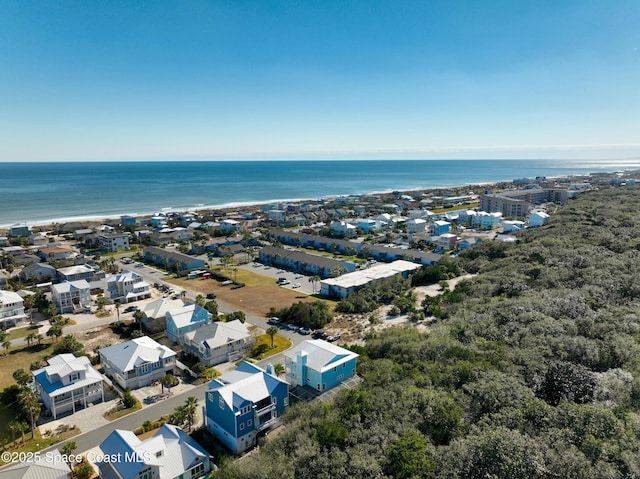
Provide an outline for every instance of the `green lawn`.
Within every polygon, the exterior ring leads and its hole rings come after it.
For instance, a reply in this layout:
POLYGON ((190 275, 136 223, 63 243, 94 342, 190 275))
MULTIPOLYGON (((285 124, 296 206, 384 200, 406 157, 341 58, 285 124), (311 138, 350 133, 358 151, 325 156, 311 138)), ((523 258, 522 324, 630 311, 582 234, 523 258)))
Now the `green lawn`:
POLYGON ((271 350, 271 337, 267 333, 256 338, 256 342, 252 351, 265 351, 251 357, 255 359, 261 360, 277 354, 290 348, 292 344, 290 340, 284 336, 274 335, 273 342, 274 346, 271 350))
POLYGON ((38 333, 38 327, 33 327, 28 326, 14 329, 8 331, 8 340, 12 340, 25 337, 30 333, 38 333))
POLYGON ((35 345, 29 348, 26 345, 10 349, 9 354, 5 354, 4 349, 0 354, 0 390, 15 383, 12 375, 18 368, 29 372, 31 363, 44 358, 52 354, 53 349, 50 338, 45 338, 39 346, 35 345))

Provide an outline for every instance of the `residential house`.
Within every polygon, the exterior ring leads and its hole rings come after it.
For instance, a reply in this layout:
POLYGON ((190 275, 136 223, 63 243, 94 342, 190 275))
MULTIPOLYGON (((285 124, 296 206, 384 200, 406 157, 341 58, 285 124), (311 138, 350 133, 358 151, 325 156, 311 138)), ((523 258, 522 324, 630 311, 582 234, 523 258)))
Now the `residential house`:
POLYGON ((151 262, 162 266, 167 269, 173 269, 185 273, 192 270, 206 268, 206 263, 204 260, 192 257, 179 252, 166 250, 156 247, 151 246, 144 249, 143 254, 145 259, 151 262))
POLYGON ((91 229, 87 228, 88 229, 83 229, 75 230, 73 234, 74 239, 84 241, 89 241, 93 242, 95 239, 95 231, 91 229))
POLYGON ((52 245, 40 249, 40 256, 46 261, 60 261, 72 258, 78 254, 76 250, 70 246, 60 245, 52 245))
POLYGON ((30 245, 39 247, 48 245, 48 238, 40 233, 33 233, 35 234, 31 234, 28 238, 28 241, 30 245))
POLYGON ((457 245, 458 249, 461 250, 465 250, 470 248, 480 243, 483 240, 479 237, 476 237, 473 236, 469 237, 465 237, 460 240, 457 245))
POLYGON ((18 274, 21 281, 26 282, 32 281, 39 282, 43 282, 50 281, 57 276, 57 272, 55 268, 45 263, 34 262, 24 267, 18 274))
POLYGON ((182 342, 182 338, 185 333, 192 331, 209 322, 211 315, 207 310, 196 304, 187 303, 180 308, 166 311, 166 335, 168 339, 174 342, 182 342))
POLYGON ((153 333, 157 333, 166 329, 166 312, 173 310, 177 310, 183 307, 183 302, 177 299, 163 298, 157 299, 141 306, 140 311, 142 312, 143 316, 142 322, 146 330, 153 333))
POLYGON ((268 220, 279 223, 283 223, 286 219, 287 214, 285 210, 281 209, 271 209, 273 210, 269 210, 267 214, 268 220))
POLYGON ((22 297, 17 293, 10 291, 0 290, 0 329, 4 330, 10 327, 16 326, 19 323, 27 319, 27 315, 25 313, 24 305, 22 297))
POLYGON ((530 214, 528 220, 529 226, 534 227, 541 226, 547 222, 550 216, 546 212, 540 211, 535 211, 530 214))
POLYGON ((363 219, 357 219, 357 228, 361 230, 365 234, 373 233, 375 232, 379 232, 382 228, 380 221, 372 218, 367 218, 363 219))
POLYGON ((118 274, 108 277, 103 280, 105 296, 114 301, 118 300, 122 303, 126 303, 151 297, 150 286, 141 275, 131 271, 126 270, 118 274))
POLYGON ((123 389, 129 388, 134 389, 150 385, 154 381, 158 381, 168 373, 174 374, 176 366, 176 353, 167 347, 158 343, 146 335, 126 342, 106 347, 99 350, 101 361, 104 367, 105 374, 111 378, 123 389))
POLYGON ((451 250, 455 249, 457 241, 457 235, 449 233, 444 234, 439 236, 437 242, 438 248, 443 249, 451 250))
POLYGON ((249 352, 254 344, 254 340, 245 325, 239 319, 228 322, 215 322, 203 325, 194 330, 184 334, 182 341, 184 352, 197 357, 199 361, 210 367, 222 363, 230 361, 236 361, 249 352))
POLYGON ((56 305, 58 313, 62 314, 69 313, 77 313, 85 311, 91 307, 90 286, 86 280, 80 280, 76 281, 66 282, 51 285, 51 292, 52 302, 56 305))
POLYGON ((87 356, 76 357, 72 354, 60 354, 48 360, 48 366, 37 370, 33 371, 35 382, 42 402, 55 420, 59 415, 70 411, 74 414, 77 409, 82 409, 104 400, 103 383, 103 377, 97 370, 93 368, 87 356))
POLYGON ((291 386, 307 386, 321 392, 328 390, 355 376, 356 372, 356 362, 358 354, 323 340, 306 340, 284 353, 286 378, 291 386))
POLYGON ((488 213, 484 211, 478 211, 474 219, 474 225, 483 229, 492 229, 497 227, 500 223, 502 219, 502 213, 498 212, 488 213))
POLYGON ((69 234, 79 229, 84 229, 85 225, 79 222, 68 222, 59 226, 58 231, 62 234, 69 234))
POLYGON ((377 264, 369 268, 345 274, 336 278, 323 279, 320 283, 320 290, 321 294, 329 297, 344 298, 357 291, 367 285, 387 278, 399 275, 405 278, 420 267, 417 264, 403 260, 398 260, 391 263, 385 263, 377 264))
POLYGON ((345 221, 336 220, 330 223, 329 227, 334 234, 339 237, 352 237, 356 235, 357 227, 354 225, 345 221))
POLYGON ((126 251, 130 249, 129 241, 130 237, 128 233, 103 233, 96 236, 98 240, 102 249, 111 252, 115 252, 126 251))
POLYGON ((12 225, 9 229, 9 237, 29 237, 32 233, 30 229, 26 223, 19 223, 12 225))
POLYGON ((240 231, 240 228, 241 224, 239 221, 231 219, 226 219, 221 221, 220 225, 220 229, 221 229, 226 232, 231 233, 240 231))
POLYGON ((25 454, 20 460, 10 464, 3 468, 1 472, 3 479, 71 479, 72 475, 71 469, 63 456, 57 448, 42 454, 37 455, 25 454))
POLYGON ((179 218, 180 225, 184 227, 188 227, 191 223, 193 223, 196 217, 196 215, 192 213, 187 212, 180 215, 179 218))
POLYGON ((266 372, 257 366, 243 361, 236 370, 222 375, 211 382, 205 396, 205 423, 208 430, 219 440, 234 453, 238 454, 255 446, 258 434, 264 433, 278 423, 278 419, 288 406, 288 384, 274 375, 266 372))
POLYGON ((420 218, 409 219, 406 223, 406 230, 408 234, 413 235, 423 233, 426 231, 427 223, 426 219, 420 218))
POLYGON ((81 264, 57 269, 57 277, 62 281, 75 281, 84 279, 88 282, 96 281, 104 278, 106 274, 97 267, 94 267, 88 264, 81 264))
POLYGON ((437 220, 431 222, 429 226, 429 231, 431 235, 436 236, 440 236, 446 233, 450 233, 450 223, 446 221, 441 220, 437 220))
POLYGON ((167 223, 167 218, 165 214, 163 213, 157 213, 151 217, 151 225, 155 228, 159 228, 164 227, 167 223))
POLYGON ((510 220, 506 220, 502 222, 502 224, 504 233, 507 233, 520 231, 525 229, 525 225, 526 225, 524 221, 514 220, 508 221, 510 220))
POLYGON ((120 217, 120 225, 125 226, 136 226, 137 224, 137 217, 128 215, 124 215, 120 217))
POLYGON ((212 466, 211 458, 207 451, 179 427, 169 424, 164 424, 152 437, 142 440, 131 431, 114 429, 100 445, 102 454, 97 456, 102 458, 97 464, 101 478, 118 479, 196 479, 207 476, 211 472, 212 466), (123 458, 120 460, 106 460, 106 458, 123 458))

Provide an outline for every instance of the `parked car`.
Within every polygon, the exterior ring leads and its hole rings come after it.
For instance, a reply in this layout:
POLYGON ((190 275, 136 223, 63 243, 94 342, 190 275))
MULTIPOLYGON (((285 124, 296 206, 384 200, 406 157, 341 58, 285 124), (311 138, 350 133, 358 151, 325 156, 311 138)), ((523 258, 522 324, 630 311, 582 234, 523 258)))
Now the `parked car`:
POLYGON ((341 335, 338 333, 331 335, 327 337, 326 336, 326 340, 330 342, 334 342, 340 339, 341 335))
POLYGON ((288 329, 293 331, 297 331, 301 328, 300 327, 294 324, 288 324, 288 329))
POLYGON ((316 330, 313 334, 312 338, 315 339, 323 339, 327 336, 325 332, 321 330, 316 330))
POLYGON ((211 300, 216 298, 216 294, 214 293, 209 293, 206 295, 206 299, 211 300))
POLYGON ((288 279, 284 278, 278 278, 277 283, 279 285, 286 285, 290 283, 290 281, 288 279))
POLYGON ((301 284, 300 283, 296 283, 291 286, 291 287, 295 289, 296 289, 301 287, 301 284))
POLYGON ((139 307, 131 305, 133 306, 129 306, 126 308, 124 310, 125 313, 132 312, 133 312, 139 309, 137 308, 139 307))
POLYGON ((267 322, 270 324, 279 324, 281 320, 277 317, 270 317, 267 322))
POLYGON ((225 286, 233 284, 233 280, 226 280, 220 283, 223 286, 225 286))
POLYGON ((299 334, 306 335, 307 335, 311 334, 312 330, 309 328, 302 328, 298 330, 299 334))

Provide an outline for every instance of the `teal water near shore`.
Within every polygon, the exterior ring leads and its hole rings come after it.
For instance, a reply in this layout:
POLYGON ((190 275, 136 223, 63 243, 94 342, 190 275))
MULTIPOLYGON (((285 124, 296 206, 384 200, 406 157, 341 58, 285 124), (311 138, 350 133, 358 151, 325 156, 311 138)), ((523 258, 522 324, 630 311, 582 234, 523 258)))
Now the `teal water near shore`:
POLYGON ((21 222, 34 224, 73 219, 115 217, 121 214, 146 214, 162 210, 180 210, 273 202, 283 200, 311 199, 343 195, 402 190, 413 190, 507 181, 523 177, 545 176, 549 177, 640 168, 640 161, 524 160, 374 160, 288 161, 186 161, 23 163, 0 163, 0 227, 21 222))

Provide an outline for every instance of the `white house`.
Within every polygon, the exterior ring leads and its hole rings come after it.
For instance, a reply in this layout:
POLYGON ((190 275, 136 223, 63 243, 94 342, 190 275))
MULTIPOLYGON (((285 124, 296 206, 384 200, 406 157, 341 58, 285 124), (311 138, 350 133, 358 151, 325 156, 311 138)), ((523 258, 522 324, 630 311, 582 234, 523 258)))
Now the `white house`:
POLYGON ((516 220, 506 220, 502 222, 503 228, 504 233, 507 233, 520 231, 525 229, 525 223, 524 221, 516 220))
POLYGON ((11 291, 0 290, 0 329, 6 329, 9 327, 15 326, 20 322, 27 318, 25 311, 22 297, 16 293, 11 291))
POLYGON ((144 280, 142 276, 129 270, 125 270, 119 274, 103 279, 105 296, 115 301, 116 300, 125 303, 151 297, 150 286, 144 280))
POLYGON ((240 222, 236 220, 230 219, 226 219, 222 221, 221 220, 220 227, 221 229, 226 232, 235 232, 240 230, 240 222))
POLYGON ((286 219, 286 211, 281 209, 272 209, 267 212, 268 218, 271 221, 280 222, 284 222, 286 219))
POLYGON ((356 234, 356 226, 344 221, 333 221, 330 225, 330 229, 337 235, 341 237, 348 237, 352 236, 356 234))
POLYGON ((168 373, 174 374, 176 363, 176 352, 146 336, 103 348, 99 350, 100 358, 105 370, 105 374, 112 378, 124 389, 129 388, 134 389, 149 385, 154 381, 158 381, 168 373))
POLYGON ((85 280, 76 280, 78 281, 65 282, 52 285, 51 290, 52 302, 56 304, 58 312, 62 314, 72 312, 83 312, 90 308, 91 304, 90 289, 89 283, 85 280))
POLYGON ((86 356, 76 357, 71 354, 60 354, 47 361, 49 365, 43 368, 33 371, 34 379, 42 401, 55 420, 62 413, 71 411, 75 413, 77 409, 85 408, 96 402, 104 401, 103 384, 103 379, 100 373, 92 367, 90 361, 86 356))
POLYGON ((208 475, 212 468, 211 456, 199 444, 177 426, 168 424, 164 424, 153 437, 142 440, 131 431, 115 429, 100 445, 102 454, 98 455, 101 459, 97 464, 102 478, 133 479, 196 479, 208 475), (123 458, 120 460, 105 460, 108 458, 123 458))
POLYGON ((412 234, 417 234, 422 233, 426 231, 427 221, 421 218, 414 218, 409 220, 405 223, 406 225, 406 229, 407 233, 412 234))
POLYGON ((550 216, 546 213, 541 211, 533 211, 528 218, 529 226, 534 227, 541 226, 547 222, 550 216))
POLYGON ((100 244, 101 248, 107 251, 112 252, 126 251, 129 250, 129 234, 125 233, 103 233, 96 236, 100 244))
POLYGON ((238 360, 250 350, 254 342, 253 338, 243 323, 237 319, 229 322, 217 322, 206 324, 183 335, 183 351, 197 357, 199 361, 209 366, 213 366, 225 362, 238 360))

